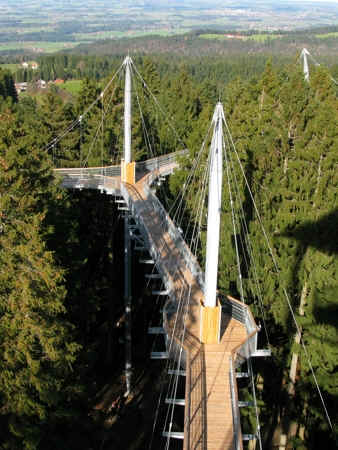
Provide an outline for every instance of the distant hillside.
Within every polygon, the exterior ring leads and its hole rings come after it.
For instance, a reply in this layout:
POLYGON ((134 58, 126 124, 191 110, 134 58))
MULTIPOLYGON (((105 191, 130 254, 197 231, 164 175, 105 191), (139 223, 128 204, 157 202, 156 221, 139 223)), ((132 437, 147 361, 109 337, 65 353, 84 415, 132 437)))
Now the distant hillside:
POLYGON ((216 32, 211 30, 197 31, 182 35, 169 37, 151 36, 98 41, 90 44, 83 44, 69 51, 73 53, 104 55, 124 55, 128 52, 136 54, 175 54, 185 56, 227 55, 243 53, 248 54, 253 53, 272 54, 282 54, 286 56, 293 56, 304 47, 308 47, 313 55, 320 55, 333 60, 338 51, 338 27, 328 27, 324 28, 293 32, 278 31, 273 33, 263 32, 240 32, 232 31, 216 32))

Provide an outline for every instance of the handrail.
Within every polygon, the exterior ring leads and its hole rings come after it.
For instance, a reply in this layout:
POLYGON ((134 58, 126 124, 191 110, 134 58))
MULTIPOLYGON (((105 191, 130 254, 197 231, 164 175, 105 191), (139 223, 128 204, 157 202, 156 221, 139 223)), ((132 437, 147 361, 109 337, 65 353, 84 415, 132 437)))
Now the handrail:
POLYGON ((185 262, 192 274, 197 280, 203 292, 204 290, 204 274, 200 267, 196 257, 193 254, 167 212, 157 197, 153 193, 148 185, 145 185, 145 190, 149 199, 150 197, 154 205, 156 204, 158 212, 162 220, 166 225, 168 227, 168 231, 172 239, 176 246, 180 251, 185 262))
MULTIPOLYGON (((151 171, 155 169, 163 166, 166 162, 175 160, 177 156, 182 156, 187 153, 187 149, 182 150, 178 151, 168 154, 157 156, 144 161, 136 162, 136 170, 144 168, 151 171)), ((54 172, 59 173, 66 173, 71 172, 76 173, 75 170, 81 173, 85 172, 87 173, 102 174, 102 170, 106 173, 113 173, 117 175, 121 175, 121 164, 104 166, 86 167, 64 168, 57 168, 53 169, 54 172)))
POLYGON ((230 380, 231 398, 231 403, 233 420, 234 438, 234 450, 243 450, 242 435, 241 427, 240 422, 240 416, 238 404, 238 398, 237 385, 235 377, 232 355, 229 358, 229 376, 230 380))
POLYGON ((188 152, 188 151, 189 150, 186 149, 178 151, 172 153, 163 155, 145 160, 147 161, 136 162, 136 170, 142 170, 140 169, 146 170, 153 171, 156 169, 158 169, 164 165, 169 161, 173 162, 174 161, 176 160, 177 156, 182 156, 188 152))

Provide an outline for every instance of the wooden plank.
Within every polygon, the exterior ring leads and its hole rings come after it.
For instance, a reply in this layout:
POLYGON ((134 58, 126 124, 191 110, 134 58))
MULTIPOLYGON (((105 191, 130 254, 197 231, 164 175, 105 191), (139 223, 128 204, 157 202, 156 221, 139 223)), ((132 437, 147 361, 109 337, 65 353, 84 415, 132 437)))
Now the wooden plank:
POLYGON ((220 330, 221 310, 221 306, 211 307, 207 307, 201 304, 201 313, 200 311, 201 319, 201 333, 200 338, 202 343, 209 344, 218 344, 220 337, 220 330))

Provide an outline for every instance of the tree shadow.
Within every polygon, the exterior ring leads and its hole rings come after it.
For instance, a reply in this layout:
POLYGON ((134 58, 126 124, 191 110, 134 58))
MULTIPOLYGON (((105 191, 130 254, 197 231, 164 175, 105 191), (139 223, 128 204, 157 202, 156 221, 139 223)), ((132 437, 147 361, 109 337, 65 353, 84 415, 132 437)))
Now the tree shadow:
POLYGON ((338 208, 323 216, 319 220, 315 221, 309 220, 298 226, 292 230, 285 230, 280 236, 293 238, 295 239, 304 245, 315 248, 329 255, 336 254, 338 253, 338 208))
MULTIPOLYGON (((292 264, 292 284, 295 288, 294 294, 298 295, 296 291, 299 286, 299 273, 306 254, 306 250, 311 248, 326 256, 333 257, 338 253, 338 208, 316 219, 305 221, 294 227, 286 227, 278 236, 297 242, 297 248, 295 252, 295 258, 292 264)), ((313 300, 312 305, 313 323, 317 325, 325 325, 337 327, 338 307, 336 299, 337 281, 328 277, 326 281, 312 291, 313 300)), ((295 398, 290 398, 285 388, 282 387, 274 399, 270 397, 270 402, 275 404, 282 418, 280 425, 284 431, 289 429, 289 425, 294 421, 300 423, 305 420, 316 423, 315 416, 303 417, 303 410, 295 407, 295 398)), ((326 433, 325 439, 314 426, 313 429, 308 430, 309 435, 307 441, 312 447, 313 443, 318 442, 319 436, 328 447, 333 444, 331 433, 326 433)), ((325 398, 331 417, 335 418, 334 407, 338 397, 325 392, 325 398)), ((317 417, 322 414, 321 422, 325 421, 319 399, 314 393, 310 406, 317 409, 317 417)), ((296 396, 299 400, 299 405, 303 405, 304 398, 299 392, 303 385, 298 378, 296 396)), ((306 332, 311 341, 319 339, 314 330, 308 328, 306 332)), ((278 379, 282 384, 285 374, 285 369, 274 367, 275 370, 281 370, 278 379)), ((268 433, 264 441, 272 445, 274 440, 273 433, 268 433)), ((338 344, 325 335, 326 344, 333 347, 338 344)), ((290 313, 288 320, 288 330, 294 329, 293 321, 290 313)), ((308 383, 305 392, 312 391, 313 383, 308 383)), ((278 418, 274 416, 274 425, 270 429, 274 429, 278 422, 278 418)), ((276 387, 275 381, 271 386, 276 387)))

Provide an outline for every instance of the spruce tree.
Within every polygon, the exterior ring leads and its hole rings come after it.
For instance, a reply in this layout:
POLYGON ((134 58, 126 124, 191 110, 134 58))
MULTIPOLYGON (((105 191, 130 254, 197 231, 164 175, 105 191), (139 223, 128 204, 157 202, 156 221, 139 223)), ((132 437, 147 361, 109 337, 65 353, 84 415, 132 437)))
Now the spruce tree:
POLYGON ((7 421, 9 434, 3 435, 5 448, 22 448, 33 449, 38 448, 39 443, 58 422, 69 415, 72 408, 71 402, 78 387, 73 378, 72 369, 79 347, 72 337, 72 325, 67 321, 64 303, 66 294, 63 284, 63 272, 55 263, 52 253, 47 249, 45 240, 50 230, 45 223, 46 214, 52 198, 56 194, 55 187, 51 188, 52 176, 48 158, 35 146, 34 135, 26 132, 24 125, 16 119, 13 114, 9 113, 1 119, 0 192, 1 231, 0 236, 0 319, 0 340, 1 366, 0 370, 1 414, 7 421))

